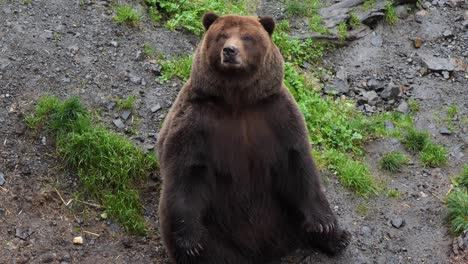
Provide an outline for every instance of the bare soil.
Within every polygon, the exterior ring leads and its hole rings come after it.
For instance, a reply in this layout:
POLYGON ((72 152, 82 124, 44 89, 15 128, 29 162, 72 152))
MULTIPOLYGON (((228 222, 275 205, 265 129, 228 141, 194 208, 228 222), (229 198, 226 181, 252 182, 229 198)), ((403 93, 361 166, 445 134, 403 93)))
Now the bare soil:
MULTIPOLYGON (((178 80, 161 85, 155 79, 155 63, 140 57, 145 42, 166 56, 192 53, 197 45, 197 38, 187 33, 173 32, 144 21, 136 29, 115 24, 108 1, 33 0, 29 6, 19 1, 0 0, 0 170, 6 181, 0 188, 0 263, 168 263, 158 232, 157 208, 160 182, 156 172, 142 189, 146 217, 150 230, 149 237, 131 236, 111 220, 100 217, 104 209, 83 202, 93 202, 75 195, 79 190, 79 183, 76 175, 61 167, 60 157, 55 156, 53 138, 45 132, 37 134, 26 127, 23 118, 34 109, 34 104, 44 93, 66 98, 76 95, 101 118, 102 123, 126 135, 142 148, 153 151, 160 123, 182 85, 178 80), (126 129, 117 129, 112 122, 122 114, 116 106, 112 107, 112 99, 125 98, 133 94, 137 97, 136 113, 124 121, 126 129), (76 235, 84 238, 84 245, 75 245, 71 242, 76 235), (151 111, 159 103, 161 110, 151 111)), ((327 175, 330 180, 326 186, 328 197, 343 226, 353 234, 353 241, 342 255, 332 258, 315 251, 299 252, 285 259, 283 263, 461 263, 468 259, 461 251, 456 256, 452 249, 453 238, 449 233, 443 200, 450 187, 450 180, 467 162, 468 130, 466 120, 468 112, 468 80, 466 71, 454 71, 448 80, 438 73, 418 74, 418 54, 433 54, 446 58, 458 58, 467 63, 468 37, 467 29, 462 24, 467 17, 467 2, 454 1, 458 4, 431 7, 419 23, 411 13, 393 27, 380 23, 368 36, 330 54, 325 58, 324 67, 343 68, 347 73, 351 86, 369 78, 377 78, 382 82, 392 81, 408 86, 412 97, 421 105, 421 110, 414 115, 417 128, 429 131, 436 142, 444 145, 450 152, 448 165, 441 168, 423 168, 418 156, 411 156, 411 165, 396 174, 383 173, 377 166, 379 158, 388 151, 397 149, 405 152, 398 140, 390 138, 367 142, 365 159, 376 179, 386 182, 389 189, 398 189, 402 194, 399 199, 390 199, 383 195, 366 200, 343 188, 334 175, 327 175), (459 112, 453 124, 454 130, 451 135, 441 135, 438 130, 449 125, 445 119, 445 109, 452 104, 458 105, 459 112), (414 48, 412 39, 417 36, 424 38, 424 45, 419 49, 414 48), (396 229, 390 222, 402 219, 406 223, 396 229), (442 37, 445 30, 451 30, 454 36, 449 38, 442 37), (381 45, 374 45, 372 39, 377 36, 382 39, 381 45)), ((271 3, 272 11, 278 13, 278 1, 262 1, 263 12, 271 3)))

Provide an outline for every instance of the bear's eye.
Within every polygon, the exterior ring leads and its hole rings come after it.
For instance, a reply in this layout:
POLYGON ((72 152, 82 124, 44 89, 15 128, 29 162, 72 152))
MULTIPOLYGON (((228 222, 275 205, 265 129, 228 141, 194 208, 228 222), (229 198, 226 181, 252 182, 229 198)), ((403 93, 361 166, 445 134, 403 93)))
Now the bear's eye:
POLYGON ((220 33, 222 34, 218 35, 217 40, 219 41, 220 40, 224 40, 228 38, 228 36, 224 33, 220 33))
POLYGON ((241 39, 244 41, 250 41, 254 39, 249 35, 243 35, 241 39))

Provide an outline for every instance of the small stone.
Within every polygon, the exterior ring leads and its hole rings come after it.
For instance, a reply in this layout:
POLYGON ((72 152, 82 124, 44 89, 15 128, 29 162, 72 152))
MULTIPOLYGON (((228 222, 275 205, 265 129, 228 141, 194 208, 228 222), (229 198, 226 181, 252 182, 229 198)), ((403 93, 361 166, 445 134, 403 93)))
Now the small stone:
POLYGON ((83 243, 83 238, 80 236, 76 236, 78 237, 74 237, 73 240, 73 244, 78 245, 82 245, 83 243))
POLYGON ((454 70, 454 66, 449 59, 435 57, 431 55, 423 55, 419 54, 419 56, 424 64, 426 64, 424 66, 433 71, 448 71, 450 72, 454 70))
POLYGON ((378 94, 374 91, 363 92, 363 96, 368 103, 369 105, 374 106, 379 100, 378 94))
POLYGON ((122 122, 120 118, 113 120, 114 125, 118 128, 121 129, 125 128, 125 124, 122 122))
POLYGON ((129 77, 130 82, 134 83, 135 84, 141 84, 142 77, 141 79, 140 77, 130 74, 129 77))
POLYGON ((151 112, 155 113, 156 112, 160 110, 162 108, 160 104, 158 102, 158 104, 154 106, 151 108, 151 112))
POLYGON ((152 144, 145 144, 144 147, 145 150, 150 150, 154 149, 154 145, 152 144))
POLYGON ((396 228, 399 229, 401 227, 405 226, 406 223, 404 219, 398 217, 391 220, 391 225, 396 228))
POLYGON ((367 82, 367 86, 368 90, 374 90, 378 89, 380 85, 378 81, 374 79, 369 79, 367 82))
POLYGON ((136 61, 142 61, 144 60, 146 56, 145 55, 142 51, 138 50, 136 53, 135 58, 136 61))
POLYGON ((421 191, 420 190, 420 194, 422 198, 424 198, 428 197, 428 195, 421 191))
POLYGON ((107 105, 107 109, 110 110, 112 110, 116 105, 116 103, 112 101, 108 103, 110 104, 107 105))
POLYGON ((45 136, 41 138, 41 143, 42 145, 46 145, 46 143, 47 141, 45 136))
POLYGON ((402 101, 399 106, 398 106, 396 110, 399 112, 404 113, 405 113, 409 112, 409 106, 407 102, 406 101, 402 101))
POLYGON ((453 133, 446 127, 444 127, 440 129, 439 132, 440 134, 445 135, 450 135, 453 133))
POLYGON ((403 19, 409 18, 408 17, 409 15, 408 10, 408 6, 404 5, 398 5, 396 8, 396 13, 398 17, 398 18, 403 19))
POLYGON ((4 177, 5 176, 1 171, 0 174, 0 186, 3 186, 6 181, 4 177))
POLYGON ((0 217, 3 217, 5 214, 5 209, 4 208, 0 208, 0 217))
POLYGON ((70 83, 71 81, 71 79, 69 78, 66 78, 62 79, 62 82, 65 83, 70 83))
POLYGON ((450 75, 448 71, 442 71, 442 75, 444 78, 445 79, 449 79, 450 77, 450 75))
POLYGON ((307 69, 309 69, 313 66, 311 64, 305 61, 304 61, 302 65, 302 68, 307 69))
POLYGON ((443 32, 443 36, 446 38, 449 38, 454 36, 451 30, 446 30, 443 32))
POLYGON ((421 23, 422 23, 424 19, 428 14, 429 13, 425 10, 421 10, 417 12, 416 11, 415 18, 416 22, 421 23))
POLYGON ((348 80, 338 79, 340 78, 335 78, 326 84, 326 85, 324 89, 325 93, 330 94, 335 94, 339 95, 347 93, 349 90, 349 85, 347 81, 348 80))
POLYGON ((371 44, 376 47, 381 47, 383 43, 383 40, 381 36, 380 35, 376 35, 371 38, 371 44))
POLYGON ((400 92, 400 87, 397 85, 391 82, 390 82, 382 92, 381 95, 382 98, 388 100, 396 99, 398 96, 400 92))
POLYGON ((131 114, 131 111, 129 110, 125 110, 121 113, 121 117, 125 120, 127 120, 131 114))
POLYGON ((360 231, 360 235, 365 236, 363 237, 367 237, 370 236, 372 231, 370 227, 366 226, 362 226, 360 231))
POLYGON ((47 252, 49 253, 46 253, 40 256, 40 258, 39 258, 41 263, 50 263, 54 261, 57 257, 56 253, 51 252, 47 252))
POLYGON ((118 43, 115 41, 111 41, 110 40, 109 45, 113 47, 118 47, 118 43))
POLYGON ((384 120, 384 125, 386 130, 391 131, 395 130, 395 126, 394 123, 388 120, 384 120))
POLYGON ((24 241, 28 239, 33 232, 29 230, 24 230, 21 228, 16 228, 15 231, 15 237, 19 238, 24 241))

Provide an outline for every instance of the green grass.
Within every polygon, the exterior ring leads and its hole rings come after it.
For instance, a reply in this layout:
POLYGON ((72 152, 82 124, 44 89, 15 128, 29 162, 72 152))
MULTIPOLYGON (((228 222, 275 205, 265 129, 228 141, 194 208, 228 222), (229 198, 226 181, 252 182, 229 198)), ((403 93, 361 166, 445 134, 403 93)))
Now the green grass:
POLYGON ((384 156, 383 156, 379 163, 380 168, 391 172, 395 172, 399 171, 402 167, 408 163, 408 159, 405 155, 400 152, 396 151, 385 154, 384 156))
POLYGON ((403 143, 406 149, 413 152, 417 152, 423 150, 424 147, 429 140, 429 136, 426 132, 418 131, 412 128, 407 131, 407 132, 405 136, 404 135, 403 143))
POLYGON ((347 25, 344 21, 343 23, 340 23, 337 27, 337 31, 339 40, 343 42, 345 41, 348 35, 347 29, 347 25))
POLYGON ((427 142, 423 148, 420 154, 421 160, 424 166, 431 167, 436 167, 441 166, 446 164, 448 159, 448 154, 444 147, 440 145, 436 144, 432 142, 427 142))
POLYGON ((386 196, 389 198, 394 198, 399 199, 401 196, 401 192, 396 189, 391 189, 386 192, 386 196))
POLYGON ((311 16, 309 20, 309 27, 312 32, 314 32, 324 34, 330 34, 331 32, 331 31, 323 26, 323 21, 320 15, 316 14, 315 14, 311 16))
POLYGON ((411 98, 408 101, 409 106, 412 113, 415 113, 419 111, 420 110, 420 106, 417 101, 411 98))
POLYGON ((46 96, 39 100, 35 112, 25 118, 28 126, 34 129, 45 129, 56 136, 56 145, 58 153, 68 167, 76 172, 87 196, 94 198, 106 208, 106 212, 120 222, 128 232, 139 234, 146 234, 145 223, 142 214, 142 207, 139 194, 136 186, 144 181, 147 175, 157 168, 157 160, 153 154, 146 154, 140 149, 135 146, 126 138, 102 127, 93 125, 88 111, 81 103, 79 99, 74 97, 62 102, 58 98, 46 96))
POLYGON ((141 13, 135 8, 129 5, 124 4, 126 5, 120 5, 116 7, 116 15, 112 18, 119 23, 124 23, 131 26, 134 26, 140 22, 141 18, 141 13))
POLYGON ((468 189, 468 164, 465 164, 463 167, 462 171, 455 179, 455 186, 464 188, 468 189))
POLYGON ((362 6, 362 8, 364 11, 368 11, 375 7, 376 5, 376 0, 365 0, 362 6))
POLYGON ((23 4, 26 5, 27 5, 31 4, 32 0, 23 0, 23 4))
POLYGON ((448 195, 447 200, 447 204, 449 215, 450 228, 453 234, 457 235, 468 229, 468 164, 465 164, 460 174, 456 178, 455 176, 454 188, 448 195))
POLYGON ((350 12, 349 15, 350 15, 349 22, 350 25, 352 29, 355 29, 362 25, 362 24, 359 17, 354 13, 350 12))
POLYGON ((193 59, 193 56, 181 56, 168 60, 160 62, 161 68, 161 76, 157 80, 162 83, 166 82, 174 77, 176 77, 182 80, 186 80, 189 78, 193 59))
POLYGON ((286 0, 285 5, 286 5, 285 9, 286 13, 289 17, 296 16, 302 17, 311 16, 316 13, 317 13, 318 9, 322 6, 322 4, 320 0, 286 0))
POLYGON ((396 13, 396 10, 391 1, 387 1, 384 7, 385 13, 385 20, 389 25, 393 25, 398 21, 398 17, 396 13))
POLYGON ((447 117, 449 120, 453 120, 454 118, 458 113, 459 109, 457 105, 450 105, 447 109, 446 111, 447 117))
POLYGON ((117 99, 115 100, 121 111, 122 110, 131 110, 133 111, 135 107, 136 100, 136 96, 132 95, 124 99, 117 99))

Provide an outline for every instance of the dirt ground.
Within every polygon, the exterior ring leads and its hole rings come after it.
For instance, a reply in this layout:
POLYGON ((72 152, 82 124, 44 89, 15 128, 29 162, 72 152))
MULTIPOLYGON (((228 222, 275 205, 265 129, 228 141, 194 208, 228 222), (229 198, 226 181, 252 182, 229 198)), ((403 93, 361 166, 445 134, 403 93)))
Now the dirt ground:
MULTIPOLYGON (((182 85, 178 80, 160 85, 155 79, 156 65, 140 57, 145 42, 166 56, 193 53, 198 39, 190 34, 170 31, 143 21, 139 27, 134 29, 118 25, 112 20, 112 13, 107 1, 33 0, 29 6, 19 1, 0 0, 0 173, 6 181, 0 188, 0 263, 168 263, 158 232, 157 210, 159 181, 157 172, 142 190, 146 217, 151 233, 148 237, 129 236, 113 221, 101 218, 102 208, 82 203, 87 200, 74 195, 80 189, 77 177, 63 168, 54 153, 54 140, 46 133, 36 134, 24 125, 24 115, 30 112, 40 95, 51 94, 64 98, 77 95, 102 118, 103 123, 123 133, 125 129, 118 129, 111 122, 121 114, 111 100, 135 95, 137 99, 136 114, 124 121, 127 131, 135 129, 136 135, 126 133, 136 144, 152 152, 160 123, 182 85), (84 236, 84 245, 73 245, 74 236, 84 236)), ((453 252, 453 239, 447 228, 447 211, 442 200, 450 188, 450 180, 467 162, 468 129, 466 119, 468 112, 468 71, 454 70, 448 80, 438 73, 420 75, 420 57, 429 54, 445 58, 458 58, 468 63, 468 32, 464 21, 468 20, 468 3, 458 1, 456 6, 446 4, 432 5, 422 18, 411 14, 392 27, 379 23, 371 34, 325 57, 324 66, 346 70, 351 88, 367 78, 374 78, 383 83, 392 82, 407 85, 410 96, 420 104, 421 110, 415 114, 416 127, 430 132, 436 142, 444 145, 450 152, 448 165, 441 168, 424 168, 417 156, 411 156, 410 166, 395 174, 383 173, 376 165, 381 156, 390 150, 404 150, 398 140, 390 138, 368 142, 366 160, 374 176, 402 193, 401 199, 389 199, 384 195, 365 200, 344 188, 332 174, 326 186, 328 197, 343 226, 354 235, 348 250, 338 257, 330 258, 318 252, 299 252, 285 259, 283 263, 463 263, 468 257, 453 252), (454 103, 459 109, 451 135, 441 135, 440 130, 448 125, 444 118, 446 107, 454 103), (419 49, 414 49, 412 39, 417 36, 424 38, 424 45, 419 49), (391 223, 403 220, 405 224, 396 229, 391 223), (443 37, 448 29, 453 36, 443 37)), ((263 11, 271 4, 277 13, 278 1, 262 1, 263 11)))

